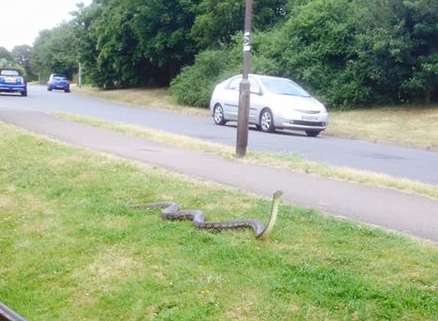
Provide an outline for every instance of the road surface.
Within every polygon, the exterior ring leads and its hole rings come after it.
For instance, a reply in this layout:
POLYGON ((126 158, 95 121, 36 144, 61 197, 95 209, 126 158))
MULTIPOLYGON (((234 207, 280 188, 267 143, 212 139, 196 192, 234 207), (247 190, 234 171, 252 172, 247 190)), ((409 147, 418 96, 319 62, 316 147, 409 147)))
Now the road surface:
MULTIPOLYGON (((403 177, 431 184, 438 184, 438 153, 419 149, 402 147, 388 144, 379 144, 358 140, 346 139, 324 136, 316 138, 311 138, 298 134, 286 134, 282 133, 266 134, 251 129, 249 137, 249 148, 254 150, 297 154, 308 160, 316 161, 339 166, 343 166, 377 172, 399 177, 403 177)), ((230 126, 215 126, 209 117, 187 115, 154 109, 146 109, 136 108, 126 104, 114 102, 97 98, 60 92, 47 92, 44 86, 29 86, 29 97, 24 98, 7 95, 0 95, 0 111, 5 110, 25 110, 45 112, 64 112, 93 117, 108 121, 114 121, 152 128, 202 139, 223 144, 234 145, 236 132, 235 128, 230 126)))

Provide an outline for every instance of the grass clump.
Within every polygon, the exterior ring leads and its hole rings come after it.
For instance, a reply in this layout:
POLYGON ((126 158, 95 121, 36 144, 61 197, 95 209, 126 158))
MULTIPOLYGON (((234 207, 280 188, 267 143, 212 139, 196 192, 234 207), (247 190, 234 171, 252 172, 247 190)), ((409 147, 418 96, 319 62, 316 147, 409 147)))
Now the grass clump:
POLYGON ((186 208, 203 208, 210 219, 227 219, 241 217, 266 218, 271 202, 218 185, 191 179, 151 167, 144 167, 52 142, 0 124, 0 252, 0 299, 31 320, 216 320, 438 320, 438 248, 432 244, 422 243, 376 229, 322 216, 314 211, 283 205, 272 240, 268 242, 257 241, 250 232, 229 232, 214 234, 194 229, 189 222, 170 222, 160 220, 157 209, 147 211, 131 208, 131 204, 165 199, 176 200, 186 208))

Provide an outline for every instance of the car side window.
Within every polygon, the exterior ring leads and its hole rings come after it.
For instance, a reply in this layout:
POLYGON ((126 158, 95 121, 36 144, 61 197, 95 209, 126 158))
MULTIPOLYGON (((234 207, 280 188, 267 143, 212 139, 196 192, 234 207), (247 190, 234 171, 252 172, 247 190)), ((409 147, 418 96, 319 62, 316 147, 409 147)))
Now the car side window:
POLYGON ((256 94, 261 94, 261 90, 259 85, 255 79, 253 78, 249 78, 250 86, 250 92, 256 94))
POLYGON ((236 78, 232 80, 231 81, 228 86, 228 89, 233 90, 239 90, 240 82, 241 82, 241 78, 239 77, 237 78, 236 78))

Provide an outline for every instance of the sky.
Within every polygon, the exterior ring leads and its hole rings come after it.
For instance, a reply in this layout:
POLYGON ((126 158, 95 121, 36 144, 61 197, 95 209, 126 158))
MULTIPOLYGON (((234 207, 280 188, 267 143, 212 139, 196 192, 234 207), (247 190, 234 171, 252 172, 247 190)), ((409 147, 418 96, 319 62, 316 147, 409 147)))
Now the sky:
POLYGON ((57 25, 63 21, 67 21, 71 19, 70 12, 76 10, 76 3, 82 2, 86 5, 90 4, 93 0, 0 0, 0 47, 6 47, 9 51, 16 45, 28 44, 32 45, 40 30, 49 29, 57 25))

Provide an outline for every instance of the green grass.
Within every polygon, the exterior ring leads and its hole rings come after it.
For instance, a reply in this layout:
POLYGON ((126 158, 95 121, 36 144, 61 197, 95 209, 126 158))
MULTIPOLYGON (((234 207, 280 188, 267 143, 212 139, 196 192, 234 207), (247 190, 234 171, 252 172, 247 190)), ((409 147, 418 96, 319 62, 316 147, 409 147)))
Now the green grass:
MULTIPOLYGON (((317 162, 305 160, 297 155, 292 153, 271 153, 252 151, 250 150, 245 158, 239 161, 288 169, 316 175, 364 184, 394 189, 406 192, 413 193, 435 199, 438 199, 438 186, 411 180, 368 171, 360 170, 344 167, 334 166, 317 162)), ((235 151, 231 146, 211 142, 182 135, 174 134, 154 129, 145 128, 127 124, 103 121, 95 118, 65 113, 56 113, 57 116, 65 119, 83 123, 90 125, 109 129, 158 142, 171 144, 181 147, 217 154, 227 159, 234 159, 235 151)))
POLYGON ((170 222, 160 220, 157 210, 141 210, 130 208, 132 204, 164 199, 177 200, 186 208, 203 208, 210 219, 253 217, 265 219, 270 205, 269 201, 215 184, 194 180, 153 167, 147 167, 78 149, 35 136, 0 123, 0 284, 0 299, 32 321, 68 320, 216 320, 438 320, 438 248, 434 244, 417 241, 369 227, 323 216, 314 211, 283 205, 271 241, 257 241, 250 232, 210 233, 194 229, 189 222, 170 222))

